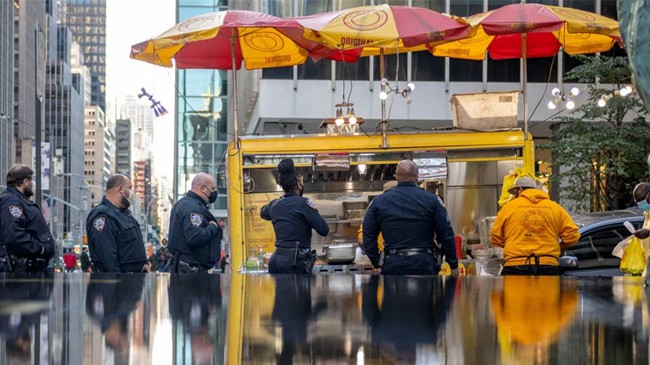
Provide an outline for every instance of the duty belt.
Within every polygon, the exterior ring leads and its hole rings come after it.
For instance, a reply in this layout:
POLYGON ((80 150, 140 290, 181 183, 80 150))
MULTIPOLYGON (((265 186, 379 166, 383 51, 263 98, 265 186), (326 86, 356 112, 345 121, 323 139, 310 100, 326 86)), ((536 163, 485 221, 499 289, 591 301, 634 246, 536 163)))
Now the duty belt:
MULTIPOLYGON (((296 248, 276 247, 275 251, 274 253, 279 255, 288 256, 292 256, 295 254, 296 248)), ((297 248, 298 251, 307 251, 310 249, 308 248, 297 248)))
POLYGON ((386 255, 390 255, 390 256, 394 255, 401 256, 409 256, 425 254, 433 255, 433 250, 429 248, 406 248, 404 249, 392 249, 386 250, 386 255))

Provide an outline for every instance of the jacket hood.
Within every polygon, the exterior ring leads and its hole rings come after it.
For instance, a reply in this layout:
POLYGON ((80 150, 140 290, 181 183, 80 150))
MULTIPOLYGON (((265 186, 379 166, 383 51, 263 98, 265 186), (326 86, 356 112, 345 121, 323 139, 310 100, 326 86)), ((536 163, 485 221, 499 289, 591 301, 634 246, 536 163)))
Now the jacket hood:
POLYGON ((519 198, 523 198, 528 200, 532 202, 533 203, 537 203, 545 199, 550 199, 549 195, 545 191, 538 189, 534 189, 530 188, 532 189, 527 189, 522 192, 519 194, 519 198))

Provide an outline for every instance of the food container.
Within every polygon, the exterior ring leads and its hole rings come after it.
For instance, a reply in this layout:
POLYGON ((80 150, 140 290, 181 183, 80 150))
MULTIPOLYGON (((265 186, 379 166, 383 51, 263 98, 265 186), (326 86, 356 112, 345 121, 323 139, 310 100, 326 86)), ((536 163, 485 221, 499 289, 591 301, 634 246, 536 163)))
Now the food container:
POLYGON ((486 248, 482 249, 474 249, 472 252, 472 257, 479 260, 483 260, 486 259, 491 258, 493 253, 492 248, 486 248))
POLYGON ((479 225, 479 230, 480 240, 482 244, 491 244, 490 235, 491 230, 495 222, 496 216, 490 216, 484 218, 480 220, 479 225))
POLYGON ((340 244, 336 244, 330 245, 324 247, 328 264, 349 264, 355 262, 356 251, 357 245, 353 243, 344 243, 340 244))

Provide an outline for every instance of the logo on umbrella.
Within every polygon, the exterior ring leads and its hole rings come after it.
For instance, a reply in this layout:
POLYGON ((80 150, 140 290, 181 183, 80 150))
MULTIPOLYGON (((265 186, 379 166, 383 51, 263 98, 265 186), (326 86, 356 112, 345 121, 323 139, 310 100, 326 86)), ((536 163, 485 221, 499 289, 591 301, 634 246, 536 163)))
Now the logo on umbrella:
POLYGON ((180 32, 194 31, 204 29, 208 29, 212 27, 221 25, 224 15, 220 13, 215 13, 205 16, 200 16, 194 17, 182 23, 178 24, 177 29, 180 32))
POLYGON ((243 37, 243 40, 246 45, 252 49, 263 52, 276 52, 284 48, 285 44, 283 40, 278 35, 271 32, 255 32, 247 35, 243 37))
POLYGON ((367 31, 377 29, 382 27, 387 22, 388 18, 388 14, 383 11, 356 11, 348 14, 344 17, 342 21, 344 25, 350 29, 354 30, 363 31, 367 31))

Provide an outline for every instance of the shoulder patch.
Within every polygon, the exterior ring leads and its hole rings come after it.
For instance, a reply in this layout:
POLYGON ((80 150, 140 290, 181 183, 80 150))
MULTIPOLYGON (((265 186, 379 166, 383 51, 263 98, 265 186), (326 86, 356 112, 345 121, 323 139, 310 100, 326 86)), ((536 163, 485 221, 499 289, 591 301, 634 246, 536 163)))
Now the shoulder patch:
POLYGON ((104 229, 105 225, 105 217, 98 217, 93 221, 93 225, 94 229, 101 232, 104 229))
POLYGON ((203 218, 203 217, 201 214, 197 213, 191 213, 190 216, 191 222, 194 226, 198 227, 202 224, 203 218))
POLYGON ((21 207, 11 205, 13 206, 9 206, 9 211, 11 215, 15 218, 19 218, 22 216, 23 212, 21 207))
POLYGON ((315 210, 318 210, 316 204, 312 201, 309 199, 307 199, 306 202, 308 206, 315 210))

